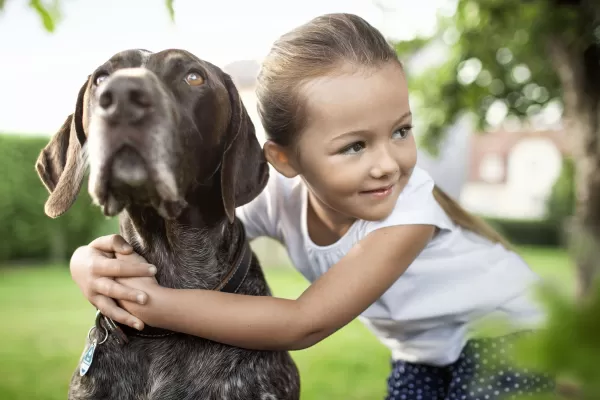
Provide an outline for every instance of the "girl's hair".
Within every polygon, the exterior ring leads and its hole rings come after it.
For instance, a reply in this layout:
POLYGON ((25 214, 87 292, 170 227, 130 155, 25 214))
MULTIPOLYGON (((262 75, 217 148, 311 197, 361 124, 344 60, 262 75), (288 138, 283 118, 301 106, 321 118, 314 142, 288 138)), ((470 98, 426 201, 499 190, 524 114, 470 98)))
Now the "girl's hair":
MULTIPOLYGON (((363 19, 353 14, 336 13, 319 16, 280 37, 274 44, 264 61, 259 74, 256 92, 258 100, 258 113, 268 138, 281 146, 294 145, 306 119, 305 104, 300 94, 300 87, 311 78, 321 77, 333 74, 341 64, 350 63, 357 67, 366 68, 378 67, 392 61, 402 66, 395 51, 380 32, 363 19)), ((463 228, 481 235, 492 241, 502 243, 505 247, 510 247, 507 241, 484 221, 470 214, 435 185, 433 192, 435 199, 454 222, 463 228)))

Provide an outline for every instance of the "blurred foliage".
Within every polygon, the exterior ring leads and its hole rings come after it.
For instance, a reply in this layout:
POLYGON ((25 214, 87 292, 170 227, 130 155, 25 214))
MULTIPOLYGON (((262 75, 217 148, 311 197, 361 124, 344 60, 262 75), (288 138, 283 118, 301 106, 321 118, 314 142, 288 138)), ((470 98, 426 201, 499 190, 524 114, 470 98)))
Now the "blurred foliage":
POLYGON ((109 221, 103 216, 98 207, 92 205, 91 199, 86 190, 82 190, 74 206, 64 215, 56 219, 52 219, 44 214, 44 204, 49 195, 37 174, 34 166, 40 151, 48 143, 48 138, 34 137, 20 137, 8 135, 0 135, 0 171, 3 171, 3 177, 0 181, 0 220, 5 222, 0 225, 0 263, 17 260, 29 259, 38 260, 67 260, 77 247, 88 243, 102 233, 118 232, 115 221, 109 221))
MULTIPOLYGON (((45 29, 49 32, 54 32, 58 23, 60 22, 61 16, 60 10, 61 8, 61 0, 29 0, 29 7, 37 13, 45 29)), ((172 21, 174 21, 175 16, 174 7, 174 0, 165 0, 167 11, 172 21)), ((3 10, 8 0, 0 0, 0 11, 3 10)))
POLYGON ((566 219, 574 215, 576 203, 575 180, 575 165, 572 158, 564 158, 561 172, 554 184, 547 202, 546 211, 546 219, 554 222, 561 225, 566 219))
POLYGON ((570 1, 548 0, 487 0, 483 1, 457 0, 455 15, 440 15, 438 28, 433 36, 395 44, 401 60, 416 53, 426 45, 436 44, 447 50, 447 59, 442 63, 421 71, 410 79, 411 89, 422 105, 425 126, 419 127, 423 132, 421 145, 432 153, 436 153, 445 128, 464 112, 476 116, 478 130, 482 131, 489 127, 486 117, 489 109, 494 103, 506 106, 506 117, 521 120, 536 114, 547 104, 552 101, 562 102, 562 88, 556 72, 549 59, 547 52, 548 45, 554 36, 565 38, 568 43, 578 44, 583 48, 596 42, 593 15, 600 15, 600 2, 593 0, 570 1))
MULTIPOLYGON (((515 356, 521 365, 525 367, 548 372, 556 376, 559 383, 559 390, 564 398, 569 398, 581 400, 600 400, 600 370, 598 363, 600 356, 600 285, 596 284, 586 301, 581 302, 563 292, 552 285, 540 286, 539 295, 548 312, 548 318, 545 328, 528 337, 521 339, 516 349, 515 356)), ((556 399, 556 396, 547 397, 543 399, 556 399)))

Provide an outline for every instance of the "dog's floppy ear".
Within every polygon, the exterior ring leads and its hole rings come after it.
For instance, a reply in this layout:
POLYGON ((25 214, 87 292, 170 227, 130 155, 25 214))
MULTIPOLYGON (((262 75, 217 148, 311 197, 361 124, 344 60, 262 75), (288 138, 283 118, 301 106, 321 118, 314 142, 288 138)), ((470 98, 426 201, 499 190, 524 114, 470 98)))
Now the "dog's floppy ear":
POLYGON ((86 81, 79 91, 74 113, 68 116, 58 132, 53 135, 49 142, 39 154, 36 164, 36 170, 42 182, 50 194, 45 204, 45 213, 52 218, 57 218, 68 210, 75 201, 81 187, 85 171, 82 156, 82 147, 86 139, 83 129, 83 104, 88 82, 86 81))
POLYGON ((255 134, 254 126, 242 102, 237 89, 230 76, 224 73, 224 82, 228 91, 231 105, 231 115, 225 141, 225 145, 221 163, 221 192, 224 208, 229 221, 233 222, 235 215, 235 208, 243 205, 251 201, 260 194, 266 185, 269 175, 269 167, 255 134))

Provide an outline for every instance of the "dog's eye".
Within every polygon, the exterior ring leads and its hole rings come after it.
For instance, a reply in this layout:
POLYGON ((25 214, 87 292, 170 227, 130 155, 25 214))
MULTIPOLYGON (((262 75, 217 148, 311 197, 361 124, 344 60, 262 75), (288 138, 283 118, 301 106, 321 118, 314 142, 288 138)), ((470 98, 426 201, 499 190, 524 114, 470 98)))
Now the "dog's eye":
POLYGON ((94 81, 95 85, 99 85, 100 84, 107 78, 108 78, 108 74, 101 74, 97 76, 96 77, 94 81))
POLYGON ((205 82, 204 81, 203 77, 199 74, 194 72, 192 72, 186 75, 185 79, 186 83, 191 86, 197 86, 201 85, 205 82))

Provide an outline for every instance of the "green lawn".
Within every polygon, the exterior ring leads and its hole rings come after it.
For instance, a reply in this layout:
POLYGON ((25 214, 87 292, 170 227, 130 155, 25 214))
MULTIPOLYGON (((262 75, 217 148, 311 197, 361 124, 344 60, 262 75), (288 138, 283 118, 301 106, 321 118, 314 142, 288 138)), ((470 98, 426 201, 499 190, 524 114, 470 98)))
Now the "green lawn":
MULTIPOLYGON (((93 308, 83 299, 64 266, 0 269, 0 351, 0 400, 65 399, 69 379, 83 348, 84 340, 94 316, 93 308)), ((292 353, 302 372, 302 400, 321 399, 377 399, 383 397, 389 368, 389 354, 359 322, 355 321, 331 337, 309 349, 292 353)), ((540 274, 567 289, 572 285, 573 280, 566 254, 560 250, 537 249, 528 248, 523 251, 523 255, 540 274)), ((268 280, 277 297, 294 297, 301 293, 307 285, 299 274, 287 268, 271 268, 266 271, 268 280)))

